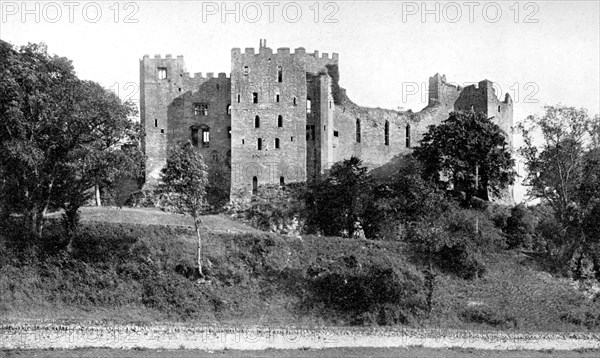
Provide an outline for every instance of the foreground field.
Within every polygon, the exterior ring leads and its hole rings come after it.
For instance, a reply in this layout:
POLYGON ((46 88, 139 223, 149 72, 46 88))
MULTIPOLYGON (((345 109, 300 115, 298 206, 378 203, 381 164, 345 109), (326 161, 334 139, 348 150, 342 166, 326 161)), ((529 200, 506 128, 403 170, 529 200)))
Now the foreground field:
POLYGON ((229 358, 253 358, 257 357, 272 358, 328 358, 332 357, 363 358, 373 357, 382 358, 392 357, 399 358, 544 358, 556 357, 567 358, 597 358, 600 354, 600 350, 582 350, 569 352, 563 351, 506 351, 475 350, 459 348, 445 349, 432 349, 416 347, 408 348, 339 348, 317 349, 283 350, 245 351, 235 350, 217 351, 195 350, 153 350, 147 349, 121 350, 101 348, 97 349, 53 350, 0 350, 0 357, 30 357, 67 358, 73 357, 92 358, 102 357, 113 358, 125 357, 130 358, 206 358, 210 357, 229 358))
MULTIPOLYGON (((48 238, 43 243, 21 240, 20 226, 8 226, 0 232, 0 322, 5 325, 0 342, 4 348, 61 348, 94 347, 85 336, 69 335, 69 332, 90 332, 110 337, 96 346, 132 349, 170 348, 211 349, 226 355, 222 349, 259 349, 254 346, 212 344, 208 346, 189 344, 185 335, 164 345, 156 345, 173 336, 171 331, 148 337, 142 327, 161 325, 168 327, 228 327, 244 331, 256 327, 334 327, 325 331, 325 337, 342 330, 337 339, 341 346, 388 347, 392 334, 400 329, 419 329, 418 341, 401 341, 400 346, 422 345, 429 348, 454 347, 485 349, 528 349, 537 350, 597 348, 600 341, 595 334, 600 326, 599 304, 569 280, 555 277, 538 269, 530 259, 516 252, 499 252, 486 257, 487 271, 483 277, 469 280, 441 274, 436 277, 430 311, 423 290, 423 275, 412 262, 402 243, 312 236, 288 237, 264 233, 220 215, 205 217, 203 234, 207 284, 198 284, 194 269, 196 240, 187 218, 154 210, 87 208, 83 211, 83 226, 70 254, 63 251, 66 244, 58 226, 50 225, 48 238), (141 334, 136 344, 126 345, 111 338, 111 326, 131 327, 128 334, 141 334), (365 335, 358 327, 385 327, 365 335), (440 331, 456 330, 458 336, 440 337, 440 331)), ((282 335, 277 346, 264 345, 259 348, 291 348, 290 354, 303 353, 298 348, 331 348, 312 341, 290 347, 291 336, 282 335)), ((225 341, 235 343, 235 333, 225 341)))

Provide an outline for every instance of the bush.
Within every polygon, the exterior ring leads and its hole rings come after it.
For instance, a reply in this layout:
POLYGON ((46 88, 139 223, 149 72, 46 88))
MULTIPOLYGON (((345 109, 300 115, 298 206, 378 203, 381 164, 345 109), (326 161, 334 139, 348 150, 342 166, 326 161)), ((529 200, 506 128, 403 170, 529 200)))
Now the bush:
POLYGON ((413 270, 405 267, 399 267, 383 262, 360 263, 353 254, 342 258, 331 264, 323 266, 313 265, 307 269, 307 273, 312 300, 334 310, 339 315, 346 318, 350 324, 370 324, 389 325, 414 323, 416 319, 424 313, 426 309, 425 294, 423 290, 424 282, 423 278, 413 270))
POLYGON ((510 215, 507 219, 506 236, 507 234, 507 243, 509 248, 522 248, 529 249, 533 248, 534 243, 535 225, 535 218, 523 204, 515 205, 511 210, 510 215))
POLYGON ((485 264, 483 252, 491 252, 504 247, 505 243, 502 235, 489 219, 482 213, 477 211, 464 209, 456 209, 447 213, 442 218, 418 222, 410 225, 407 231, 407 240, 411 245, 414 256, 422 265, 432 264, 444 272, 450 273, 466 279, 471 279, 482 276, 485 272, 485 264))

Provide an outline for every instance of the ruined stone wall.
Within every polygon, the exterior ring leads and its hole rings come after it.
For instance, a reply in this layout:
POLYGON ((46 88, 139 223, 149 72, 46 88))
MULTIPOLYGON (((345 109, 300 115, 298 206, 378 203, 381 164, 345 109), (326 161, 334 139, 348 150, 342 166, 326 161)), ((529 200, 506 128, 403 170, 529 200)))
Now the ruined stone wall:
MULTIPOLYGON (((210 72, 202 83, 174 100, 169 107, 168 113, 169 125, 169 130, 167 134, 168 149, 181 143, 190 141, 198 150, 203 157, 210 170, 230 171, 231 141, 230 135, 231 119, 228 109, 231 103, 231 84, 225 73, 220 73, 216 79, 210 72), (209 143, 203 143, 202 130, 209 130, 209 143), (207 114, 197 109, 201 105, 208 105, 207 114), (194 130, 196 131, 196 141, 191 137, 194 130)), ((227 175, 227 185, 229 185, 229 175, 227 175)))
POLYGON ((306 72, 303 54, 297 55, 284 48, 278 49, 276 53, 266 46, 261 46, 256 54, 254 48, 246 48, 244 54, 238 49, 232 49, 231 89, 232 97, 232 142, 231 146, 232 156, 232 196, 242 196, 251 194, 254 176, 258 178, 258 185, 268 184, 279 184, 281 176, 285 182, 306 181, 306 72), (256 115, 261 119, 259 128, 254 127, 256 115), (282 67, 282 82, 278 78, 278 66, 282 67), (278 116, 282 116, 282 127, 278 126, 278 116), (258 138, 262 139, 262 149, 258 149, 258 138), (254 103, 254 93, 256 93, 258 103, 254 103), (274 147, 278 138, 279 148, 274 147))
POLYGON ((145 183, 150 184, 154 183, 159 179, 160 171, 166 162, 168 144, 167 139, 167 134, 169 130, 168 109, 173 100, 206 80, 201 76, 190 77, 186 71, 183 56, 179 56, 174 59, 170 54, 163 58, 158 54, 152 59, 146 54, 140 62, 140 120, 145 132, 142 142, 142 149, 146 156, 145 183), (161 69, 165 69, 164 78, 160 78, 161 69))

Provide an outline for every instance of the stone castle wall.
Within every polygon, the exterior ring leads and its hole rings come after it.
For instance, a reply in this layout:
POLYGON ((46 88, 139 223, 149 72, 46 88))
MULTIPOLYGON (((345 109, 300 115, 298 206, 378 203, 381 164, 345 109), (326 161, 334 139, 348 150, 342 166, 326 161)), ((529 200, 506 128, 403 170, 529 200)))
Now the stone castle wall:
POLYGON ((211 73, 191 76, 186 72, 182 55, 176 58, 156 56, 152 59, 146 56, 140 61, 141 107, 141 121, 146 132, 143 148, 147 156, 146 169, 146 183, 156 181, 160 169, 164 166, 169 147, 183 141, 194 141, 194 129, 198 134, 198 148, 208 165, 227 170, 232 197, 249 197, 256 186, 317 180, 335 163, 358 155, 370 169, 383 166, 397 156, 410 153, 431 125, 438 125, 454 110, 473 110, 483 112, 494 120, 507 135, 508 141, 512 145, 513 103, 508 93, 502 101, 496 95, 492 82, 485 80, 475 85, 462 88, 447 82, 445 76, 437 74, 429 78, 429 101, 427 106, 418 113, 360 106, 349 100, 345 90, 339 87, 338 54, 306 53, 305 48, 297 48, 292 52, 287 48, 280 48, 273 52, 262 39, 259 49, 247 48, 242 52, 238 47, 231 50, 231 76, 221 73, 216 77, 211 73), (210 140, 208 144, 202 142, 202 130, 209 130, 210 140), (206 106, 207 112, 198 113, 198 105, 206 106), (166 69, 166 78, 160 78, 159 69, 166 69))

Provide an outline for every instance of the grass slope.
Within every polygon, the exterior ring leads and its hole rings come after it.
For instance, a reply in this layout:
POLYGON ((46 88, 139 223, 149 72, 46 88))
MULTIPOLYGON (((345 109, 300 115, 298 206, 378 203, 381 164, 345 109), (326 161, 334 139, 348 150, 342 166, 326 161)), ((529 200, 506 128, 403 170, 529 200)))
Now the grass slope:
POLYGON ((211 285, 198 285, 193 271, 196 240, 187 218, 152 210, 87 208, 83 212, 83 232, 76 238, 72 255, 64 253, 64 239, 58 228, 49 228, 50 236, 43 244, 22 239, 18 226, 8 226, 0 232, 0 314, 4 322, 35 320, 78 322, 91 321, 146 324, 176 322, 231 325, 352 325, 403 324, 418 326, 481 329, 552 331, 573 330, 596 330, 600 325, 598 305, 587 298, 567 280, 554 278, 540 271, 524 257, 510 252, 492 255, 488 259, 488 272, 483 278, 469 281, 443 275, 437 276, 431 313, 425 312, 422 274, 409 261, 401 243, 308 236, 301 238, 292 238, 259 232, 224 216, 205 217, 204 246, 206 269, 211 285))

